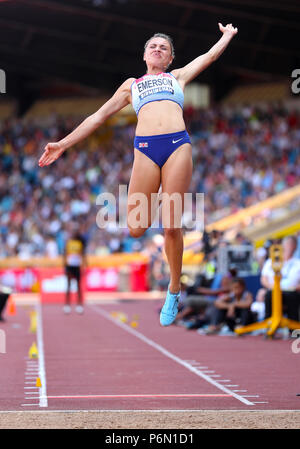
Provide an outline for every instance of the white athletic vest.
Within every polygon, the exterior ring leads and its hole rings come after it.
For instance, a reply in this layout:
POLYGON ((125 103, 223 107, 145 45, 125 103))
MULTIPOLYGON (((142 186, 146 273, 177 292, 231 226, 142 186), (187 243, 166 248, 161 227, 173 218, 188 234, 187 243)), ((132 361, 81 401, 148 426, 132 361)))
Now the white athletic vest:
POLYGON ((153 101, 169 100, 178 103, 183 109, 184 97, 183 91, 175 77, 171 74, 162 72, 156 75, 146 74, 133 82, 131 87, 132 95, 132 104, 137 116, 140 109, 146 104, 153 101))

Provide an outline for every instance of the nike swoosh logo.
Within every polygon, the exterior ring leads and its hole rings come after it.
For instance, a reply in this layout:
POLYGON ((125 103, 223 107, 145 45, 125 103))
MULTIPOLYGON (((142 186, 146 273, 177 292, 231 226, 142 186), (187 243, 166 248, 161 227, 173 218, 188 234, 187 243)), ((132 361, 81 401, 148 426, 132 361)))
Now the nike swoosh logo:
POLYGON ((182 138, 181 138, 177 140, 172 140, 173 145, 174 144, 184 139, 182 138))

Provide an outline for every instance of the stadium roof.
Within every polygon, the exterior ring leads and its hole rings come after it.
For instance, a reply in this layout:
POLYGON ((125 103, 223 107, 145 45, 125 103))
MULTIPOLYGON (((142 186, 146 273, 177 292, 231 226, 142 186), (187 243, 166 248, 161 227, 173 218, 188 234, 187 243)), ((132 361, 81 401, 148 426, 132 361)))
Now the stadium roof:
POLYGON ((239 32, 221 58, 199 76, 198 81, 212 84, 217 98, 222 96, 234 85, 245 82, 272 81, 290 77, 292 69, 300 67, 299 35, 300 27, 300 2, 290 0, 208 0, 204 1, 166 0, 70 0, 66 1, 52 0, 1 0, 0 5, 0 68, 6 71, 8 93, 28 101, 32 98, 62 89, 66 92, 66 85, 72 84, 74 90, 83 85, 86 93, 101 89, 107 90, 115 89, 126 77, 143 75, 145 68, 142 58, 144 42, 155 32, 164 32, 173 36, 177 56, 172 67, 179 67, 210 48, 221 36, 217 22, 230 23, 238 27, 239 32))

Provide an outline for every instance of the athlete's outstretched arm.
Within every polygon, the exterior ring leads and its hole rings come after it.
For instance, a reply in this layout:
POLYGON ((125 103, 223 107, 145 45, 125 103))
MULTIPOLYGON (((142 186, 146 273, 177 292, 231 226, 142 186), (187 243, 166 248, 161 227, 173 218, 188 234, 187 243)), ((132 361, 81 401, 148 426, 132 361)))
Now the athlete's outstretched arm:
POLYGON ((88 117, 76 128, 68 135, 58 142, 48 143, 45 148, 44 152, 39 160, 39 166, 42 167, 50 164, 60 157, 63 152, 68 148, 74 145, 88 136, 107 120, 112 115, 117 112, 130 103, 130 87, 135 78, 129 78, 122 84, 111 98, 96 112, 88 117))
POLYGON ((228 24, 224 27, 220 22, 219 24, 219 28, 223 35, 217 43, 206 53, 196 58, 188 64, 182 68, 173 70, 172 73, 177 79, 181 83, 182 87, 191 81, 196 77, 205 69, 217 59, 224 51, 233 37, 238 33, 238 29, 232 26, 232 24, 228 24))

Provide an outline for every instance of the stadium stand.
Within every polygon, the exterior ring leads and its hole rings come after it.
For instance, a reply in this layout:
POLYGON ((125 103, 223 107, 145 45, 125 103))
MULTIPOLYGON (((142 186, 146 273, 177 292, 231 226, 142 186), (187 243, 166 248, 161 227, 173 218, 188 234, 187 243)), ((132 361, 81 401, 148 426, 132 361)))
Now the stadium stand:
POLYGON ((283 101, 287 98, 290 87, 288 82, 275 82, 271 83, 270 82, 264 83, 244 86, 237 86, 223 99, 222 104, 225 105, 230 105, 251 104, 271 102, 278 101, 283 101))
MULTIPOLYGON (((105 191, 114 193, 117 197, 116 185, 128 183, 131 168, 134 125, 130 124, 109 126, 102 128, 56 163, 55 170, 50 167, 39 169, 37 165, 38 156, 47 142, 57 140, 73 129, 81 117, 62 117, 53 110, 46 120, 33 118, 36 114, 40 115, 42 110, 49 111, 53 103, 48 101, 33 107, 24 119, 11 119, 1 122, 1 164, 2 172, 0 178, 1 198, 1 257, 43 255, 61 255, 63 236, 74 219, 88 238, 88 254, 108 253, 132 250, 132 244, 139 248, 140 242, 131 243, 126 229, 117 230, 112 227, 99 233, 95 221, 97 210, 95 199, 99 193, 105 191), (22 222, 22 232, 18 226, 22 222)), ((284 201, 290 201, 298 197, 299 172, 299 112, 286 110, 281 104, 270 104, 265 108, 245 106, 196 110, 189 108, 185 111, 187 123, 193 141, 194 171, 190 192, 204 192, 206 224, 217 229, 219 220, 236 220, 238 210, 245 224, 250 225, 251 221, 247 215, 249 208, 261 213, 254 222, 255 224, 263 218, 270 218, 270 210, 284 201)), ((58 110, 70 111, 74 105, 68 99, 63 107, 63 102, 59 102, 58 110)))

